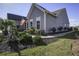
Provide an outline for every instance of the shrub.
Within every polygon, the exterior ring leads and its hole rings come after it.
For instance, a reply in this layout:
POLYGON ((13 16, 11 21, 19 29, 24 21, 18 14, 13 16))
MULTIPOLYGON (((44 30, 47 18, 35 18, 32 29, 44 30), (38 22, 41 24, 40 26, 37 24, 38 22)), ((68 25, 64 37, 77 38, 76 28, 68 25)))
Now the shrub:
POLYGON ((78 31, 78 28, 76 27, 74 27, 74 31, 78 31))
POLYGON ((40 30, 40 34, 44 36, 46 36, 47 35, 44 30, 40 30))
POLYGON ((11 50, 16 52, 19 53, 20 51, 18 44, 19 44, 19 41, 15 39, 11 40, 9 40, 8 43, 9 47, 10 45, 11 50))
POLYGON ((62 28, 66 31, 68 30, 68 27, 66 27, 62 28))
POLYGON ((33 28, 28 29, 27 32, 31 34, 35 34, 36 29, 32 27, 33 28))
POLYGON ((41 35, 46 36, 47 34, 47 32, 46 34, 44 30, 38 30, 34 33, 37 35, 41 35))
POLYGON ((64 27, 58 27, 58 30, 61 32, 63 28, 64 27))
POLYGON ((4 36, 0 34, 0 42, 3 42, 5 38, 4 36))
POLYGON ((22 39, 23 35, 27 34, 25 33, 27 32, 18 32, 18 35, 17 36, 21 39, 22 39))
POLYGON ((32 36, 30 36, 30 35, 26 33, 21 33, 23 34, 20 34, 21 39, 20 42, 21 43, 24 45, 30 45, 34 42, 32 40, 32 36))
POLYGON ((54 27, 49 30, 52 31, 54 34, 56 32, 56 28, 54 27))
POLYGON ((33 42, 36 46, 45 45, 45 43, 41 37, 39 36, 37 36, 33 38, 33 42))

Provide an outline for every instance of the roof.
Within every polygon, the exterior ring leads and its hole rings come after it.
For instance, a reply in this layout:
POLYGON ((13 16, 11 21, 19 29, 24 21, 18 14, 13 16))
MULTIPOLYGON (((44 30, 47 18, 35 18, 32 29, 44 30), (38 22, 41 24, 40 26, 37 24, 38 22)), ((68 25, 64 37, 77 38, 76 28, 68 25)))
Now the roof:
POLYGON ((35 7, 42 11, 43 12, 45 12, 53 16, 53 17, 57 17, 58 13, 59 14, 64 10, 66 10, 66 8, 64 8, 57 10, 53 12, 51 12, 39 5, 35 3, 33 3, 27 16, 29 19, 31 12, 32 14, 32 9, 35 7))
POLYGON ((47 13, 51 14, 53 16, 57 16, 46 9, 39 5, 34 3, 35 6, 41 10, 45 11, 47 13))
POLYGON ((55 14, 56 14, 56 16, 60 14, 62 11, 66 10, 66 8, 61 8, 63 9, 59 9, 53 12, 50 13, 55 14))
POLYGON ((13 20, 20 20, 24 19, 27 20, 27 18, 23 16, 12 14, 11 13, 7 13, 7 18, 13 20))
POLYGON ((32 13, 33 8, 35 7, 42 11, 43 12, 45 12, 55 17, 57 16, 46 9, 39 5, 35 3, 33 3, 31 7, 29 12, 28 13, 27 18, 29 18, 31 13, 32 13))

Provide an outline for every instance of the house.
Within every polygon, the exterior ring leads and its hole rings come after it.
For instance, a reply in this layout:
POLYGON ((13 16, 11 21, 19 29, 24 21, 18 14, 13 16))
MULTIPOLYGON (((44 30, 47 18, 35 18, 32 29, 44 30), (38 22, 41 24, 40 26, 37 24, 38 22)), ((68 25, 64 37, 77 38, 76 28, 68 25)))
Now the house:
POLYGON ((24 30, 26 29, 26 22, 27 18, 23 16, 13 14, 9 13, 7 13, 7 19, 12 20, 14 20, 16 23, 17 28, 21 28, 19 29, 24 30))
POLYGON ((66 8, 64 8, 57 10, 53 12, 51 12, 49 11, 37 4, 33 3, 28 13, 27 18, 28 19, 26 25, 27 28, 29 28, 33 27, 40 30, 44 30, 47 34, 51 28, 55 27, 57 29, 59 27, 69 27, 69 20, 67 15, 66 8))

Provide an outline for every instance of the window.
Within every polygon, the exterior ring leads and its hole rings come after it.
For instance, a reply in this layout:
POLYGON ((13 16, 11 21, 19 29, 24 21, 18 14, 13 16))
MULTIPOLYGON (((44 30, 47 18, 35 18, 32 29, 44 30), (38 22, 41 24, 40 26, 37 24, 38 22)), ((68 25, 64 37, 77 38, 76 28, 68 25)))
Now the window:
POLYGON ((37 21, 37 29, 40 29, 40 21, 37 21))
POLYGON ((33 25, 33 19, 30 19, 30 27, 34 26, 33 25))
POLYGON ((31 20, 30 25, 31 28, 33 24, 31 20))
POLYGON ((39 16, 40 17, 36 17, 36 23, 37 29, 40 29, 40 25, 41 17, 39 16))

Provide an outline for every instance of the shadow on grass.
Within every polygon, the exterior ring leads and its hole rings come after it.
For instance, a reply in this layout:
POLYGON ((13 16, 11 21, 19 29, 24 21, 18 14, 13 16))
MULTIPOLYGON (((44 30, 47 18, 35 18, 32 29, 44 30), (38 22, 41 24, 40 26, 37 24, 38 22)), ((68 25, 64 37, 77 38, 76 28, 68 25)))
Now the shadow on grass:
POLYGON ((58 38, 67 39, 77 39, 76 34, 79 35, 79 31, 75 31, 73 32, 68 34, 64 36, 58 38))

